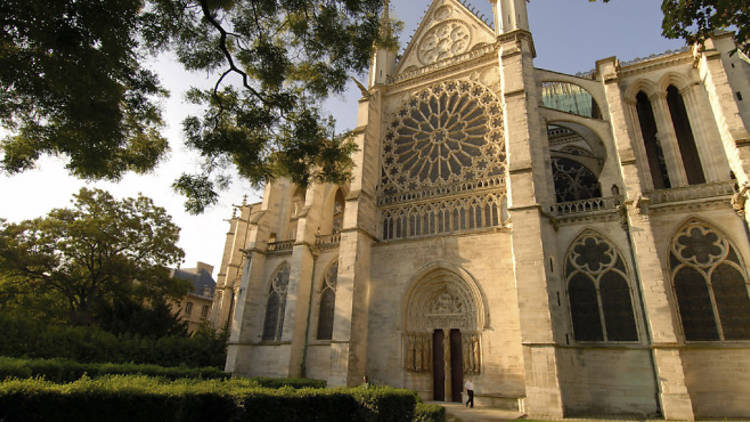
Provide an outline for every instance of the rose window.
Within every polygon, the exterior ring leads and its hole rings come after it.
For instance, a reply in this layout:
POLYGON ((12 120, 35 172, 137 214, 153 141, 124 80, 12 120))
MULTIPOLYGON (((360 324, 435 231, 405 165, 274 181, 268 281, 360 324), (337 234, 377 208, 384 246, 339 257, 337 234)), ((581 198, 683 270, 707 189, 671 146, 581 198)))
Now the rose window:
POLYGON ((383 190, 387 194, 438 185, 445 185, 503 175, 505 157, 501 108, 495 96, 486 88, 473 82, 465 81, 458 82, 452 81, 440 83, 419 92, 408 100, 394 117, 386 132, 383 150, 383 190))

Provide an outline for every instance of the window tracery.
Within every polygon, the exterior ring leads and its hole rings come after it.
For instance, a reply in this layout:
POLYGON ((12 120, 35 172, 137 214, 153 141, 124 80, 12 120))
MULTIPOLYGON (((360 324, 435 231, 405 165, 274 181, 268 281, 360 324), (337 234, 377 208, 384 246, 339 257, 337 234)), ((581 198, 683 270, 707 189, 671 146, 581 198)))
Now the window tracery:
POLYGON ((693 219, 684 225, 673 238, 669 251, 669 261, 681 319, 685 336, 687 341, 750 340, 750 298, 748 294, 747 273, 734 246, 725 237, 703 222, 693 219))
POLYGON ((382 240, 392 240, 429 236, 439 234, 501 226, 507 221, 506 198, 504 193, 493 192, 487 193, 441 199, 429 202, 409 203, 390 206, 383 209, 382 214, 382 240))
POLYGON ((489 89, 474 81, 449 81, 436 84, 418 92, 407 101, 394 117, 385 134, 382 156, 383 167, 378 202, 382 207, 382 240, 400 239, 497 226, 504 224, 505 186, 503 177, 505 157, 502 112, 496 97, 489 89))
POLYGON ((601 188, 597 177, 592 171, 582 164, 574 160, 562 157, 552 157, 551 162, 552 170, 557 202, 566 202, 601 197, 601 188))
POLYGON ((382 190, 387 195, 432 186, 453 184, 476 179, 482 179, 503 174, 505 156, 501 107, 495 95, 480 84, 470 81, 449 81, 436 84, 419 92, 410 98, 397 113, 388 127, 384 140, 382 190))
POLYGON ((627 272, 623 258, 617 249, 596 232, 587 229, 571 245, 566 260, 565 275, 567 282, 574 336, 577 341, 639 341, 635 321, 627 272))
POLYGON ((267 341, 277 341, 281 340, 283 331, 285 308, 287 294, 287 290, 289 282, 290 268, 288 264, 284 263, 280 267, 275 274, 270 284, 269 291, 266 303, 266 309, 262 336, 262 340, 267 341))
MULTIPOLYGON (((424 36, 420 42, 418 49, 418 58, 423 65, 428 65, 444 59, 450 58, 461 54, 467 51, 471 42, 471 32, 467 24, 456 19, 443 22, 430 29, 424 36)), ((438 19, 444 19, 449 16, 452 9, 440 8, 435 15, 438 19)))
POLYGON ((335 260, 329 267, 323 278, 323 282, 321 291, 319 312, 318 319, 318 324, 317 339, 322 340, 329 340, 332 338, 335 309, 335 298, 338 267, 338 260, 335 260))

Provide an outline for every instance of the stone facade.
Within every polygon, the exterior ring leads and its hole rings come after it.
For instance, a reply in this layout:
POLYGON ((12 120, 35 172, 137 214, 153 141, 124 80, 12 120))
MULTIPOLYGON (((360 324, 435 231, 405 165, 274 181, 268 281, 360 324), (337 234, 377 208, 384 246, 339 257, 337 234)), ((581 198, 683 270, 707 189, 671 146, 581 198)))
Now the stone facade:
POLYGON ((414 389, 426 400, 458 400, 464 379, 473 378, 477 404, 516 409, 531 415, 551 417, 610 414, 661 415, 667 419, 691 420, 697 417, 750 417, 750 381, 750 305, 746 259, 750 259, 745 198, 750 182, 749 107, 748 64, 729 54, 734 47, 730 35, 720 35, 700 47, 669 53, 633 63, 621 63, 615 57, 599 60, 592 75, 574 76, 533 67, 535 52, 524 0, 493 0, 495 29, 456 0, 434 0, 401 58, 383 48, 374 53, 368 86, 359 102, 353 177, 346 186, 314 185, 304 189, 282 179, 267 185, 261 203, 241 206, 231 220, 212 311, 213 324, 231 329, 227 370, 239 375, 298 376, 326 379, 330 385, 358 385, 366 375, 370 382, 414 389))

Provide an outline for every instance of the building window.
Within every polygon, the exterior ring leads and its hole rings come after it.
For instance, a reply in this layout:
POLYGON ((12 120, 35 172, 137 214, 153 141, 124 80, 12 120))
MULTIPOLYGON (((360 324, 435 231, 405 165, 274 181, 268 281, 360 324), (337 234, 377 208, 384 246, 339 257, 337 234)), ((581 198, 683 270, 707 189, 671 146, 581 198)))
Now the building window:
POLYGON ((677 88, 670 84, 667 90, 667 101, 681 156, 688 181, 690 185, 706 183, 701 163, 688 117, 682 96, 677 88))
POLYGON ((192 312, 193 303, 191 302, 187 302, 185 306, 185 315, 189 316, 192 312))
POLYGON ((318 324, 317 339, 322 340, 328 340, 332 339, 333 325, 335 310, 335 297, 338 267, 337 260, 332 263, 324 276, 321 293, 320 302, 318 324))
POLYGON ((566 261, 565 275, 567 282, 574 336, 577 341, 593 341, 630 342, 639 341, 635 321, 627 272, 623 258, 616 248, 597 233, 588 230, 579 235, 570 247, 566 261))
POLYGON ((563 202, 574 201, 601 197, 601 191, 597 176, 592 171, 582 164, 574 160, 560 157, 552 157, 552 169, 556 195, 556 199, 558 203, 563 202))
POLYGON ((266 308, 265 319, 263 327, 262 340, 267 341, 280 341, 283 331, 284 317, 287 289, 289 280, 290 268, 285 262, 277 271, 270 284, 266 308))
POLYGON ((203 305, 202 308, 201 313, 201 317, 202 319, 206 319, 208 317, 209 309, 209 305, 203 305))
POLYGON ((657 128, 651 103, 648 97, 644 92, 640 91, 636 97, 636 108, 647 158, 648 166, 654 187, 654 189, 665 189, 671 186, 669 178, 662 148, 659 140, 657 136, 657 128))
POLYGON ((679 311, 686 340, 691 341, 745 340, 750 340, 750 303, 746 270, 734 246, 723 236, 706 224, 693 218, 681 228, 672 240, 669 252, 669 260, 679 311))

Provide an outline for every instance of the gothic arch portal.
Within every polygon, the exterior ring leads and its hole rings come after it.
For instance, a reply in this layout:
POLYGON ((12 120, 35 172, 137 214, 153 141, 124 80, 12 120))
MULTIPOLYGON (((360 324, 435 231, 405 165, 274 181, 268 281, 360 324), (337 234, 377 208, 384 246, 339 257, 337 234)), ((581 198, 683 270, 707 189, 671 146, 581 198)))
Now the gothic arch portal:
POLYGON ((433 400, 460 401, 464 377, 481 373, 481 333, 489 321, 485 299, 475 280, 461 268, 446 263, 434 263, 421 268, 412 279, 403 300, 402 314, 404 370, 418 377, 422 376, 431 381, 433 400))
POLYGON ((480 288, 474 279, 464 270, 459 267, 445 263, 432 263, 421 268, 412 278, 407 289, 402 306, 402 329, 407 332, 425 332, 437 328, 447 328, 443 325, 451 325, 451 327, 475 331, 480 331, 489 325, 486 300, 480 288), (456 311, 445 316, 440 316, 446 306, 456 311), (446 295, 450 295, 452 301, 450 306, 446 295))

